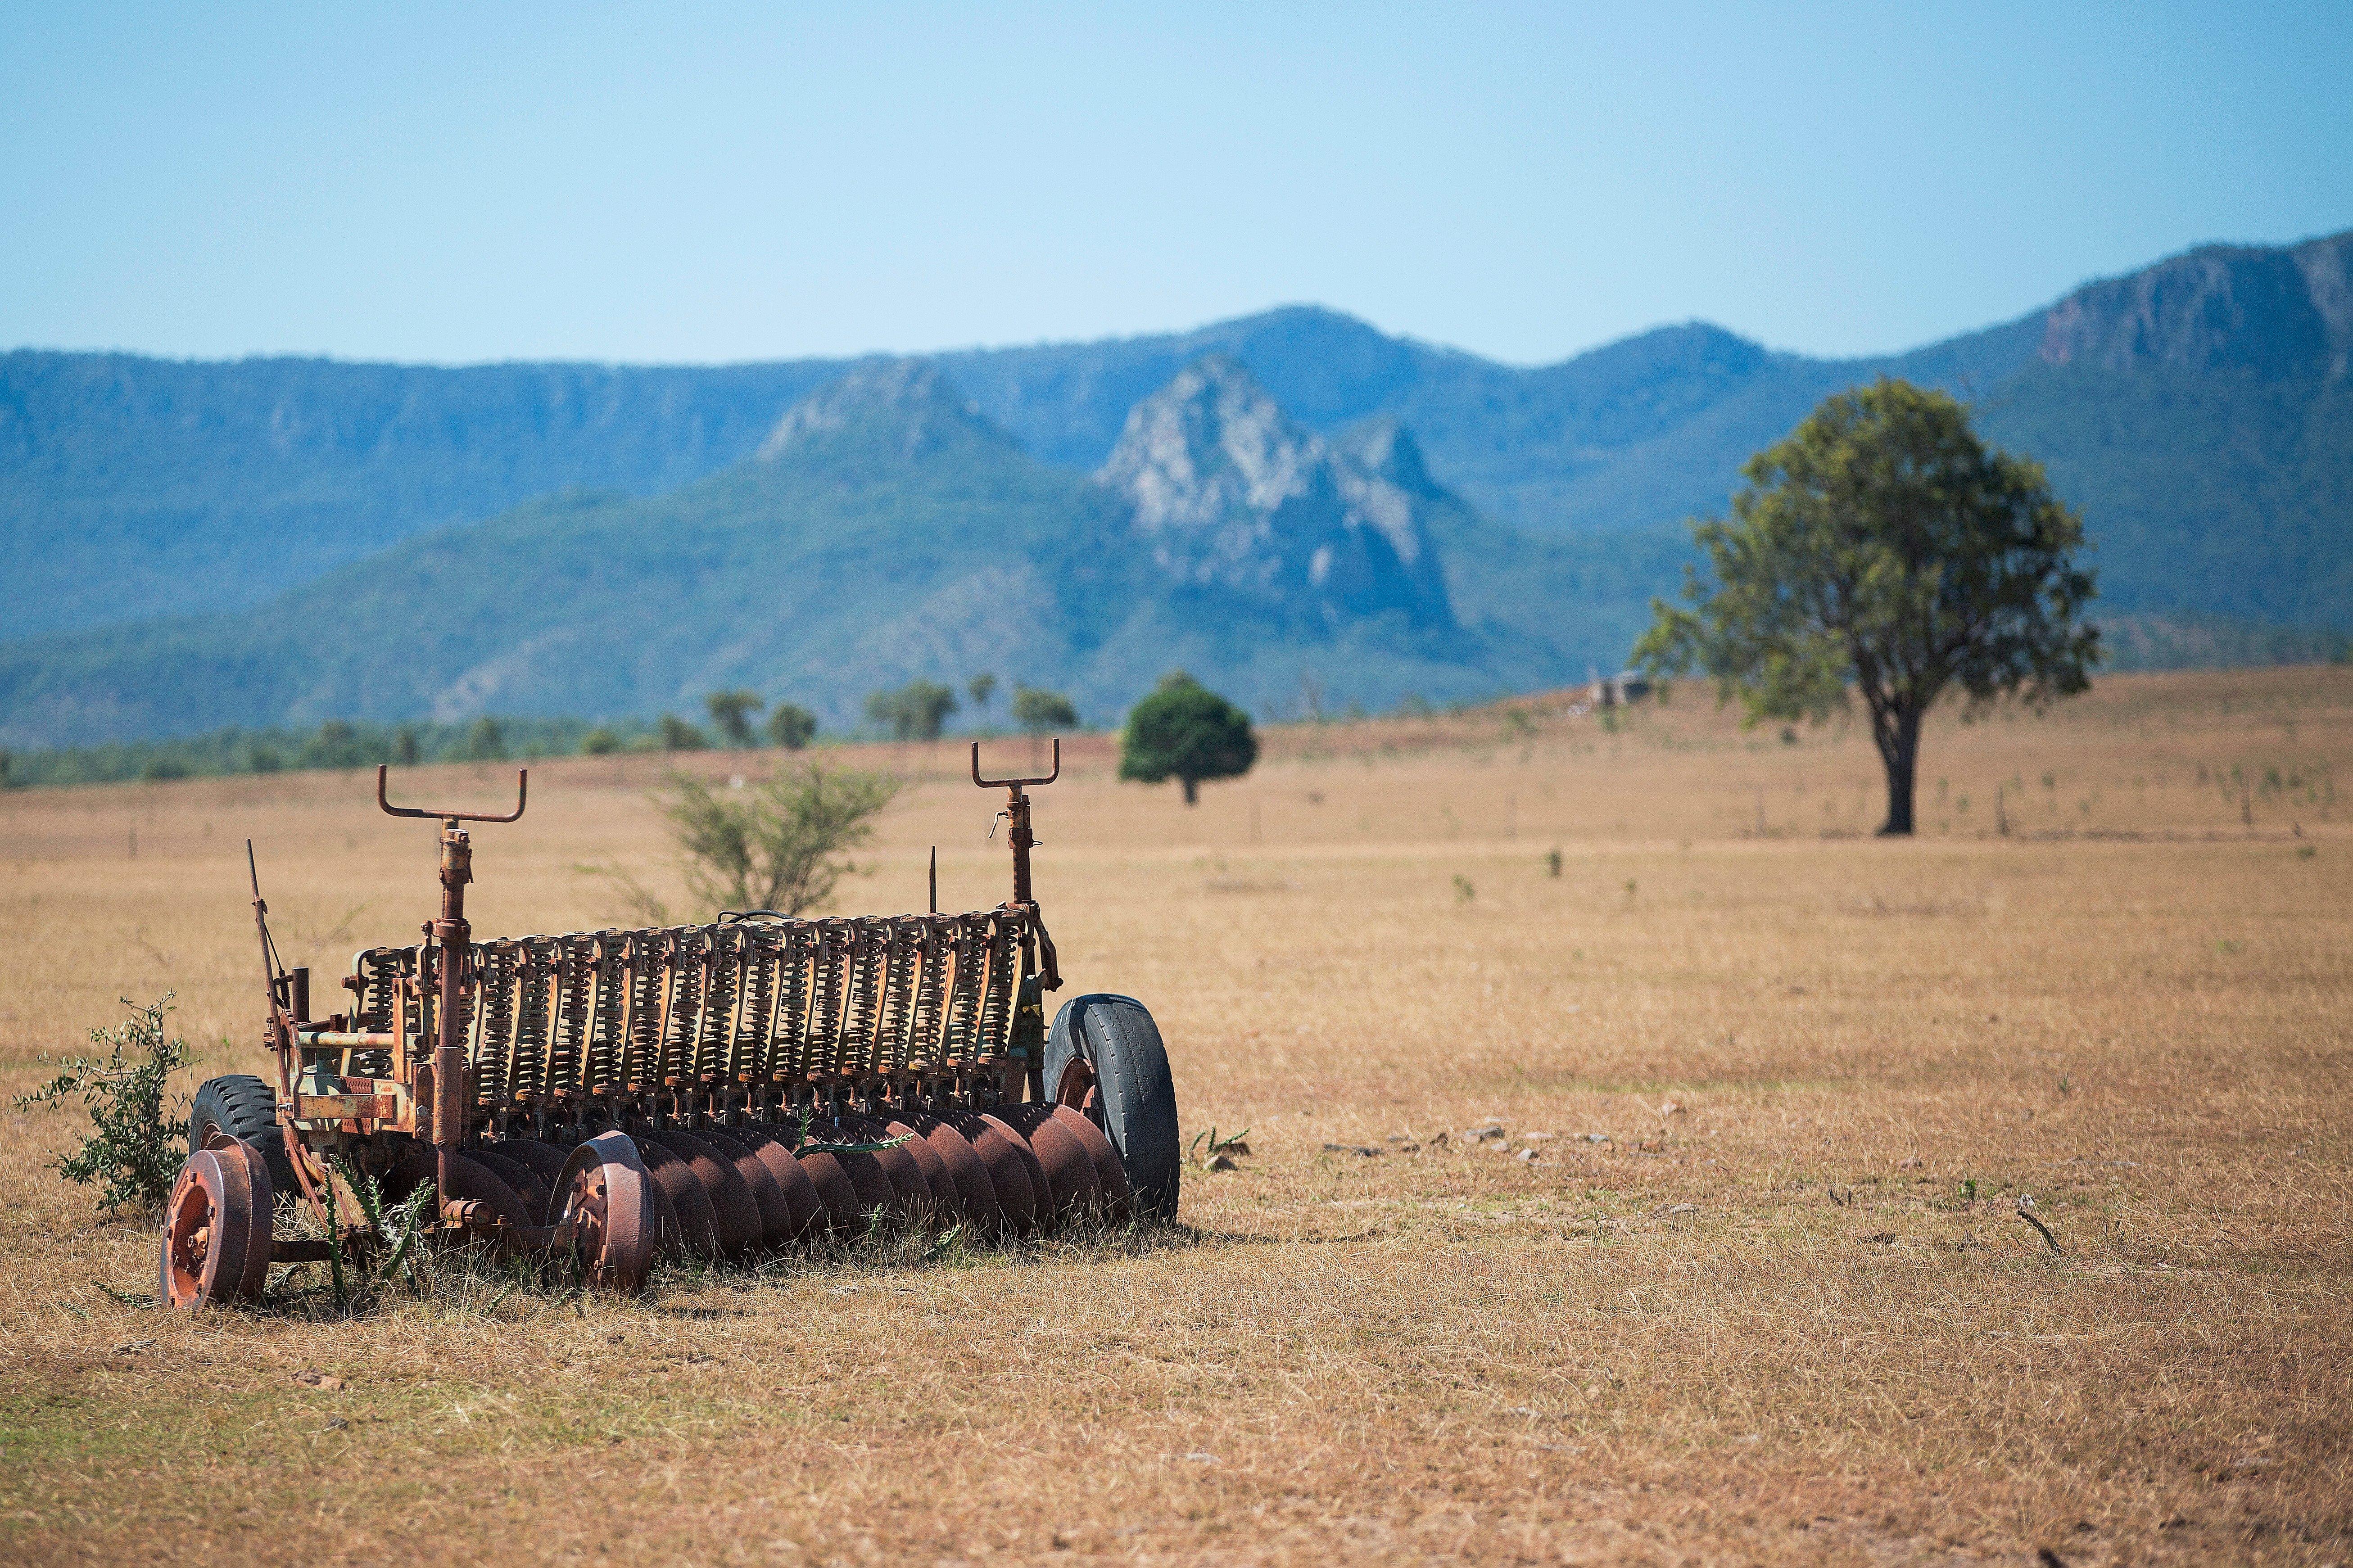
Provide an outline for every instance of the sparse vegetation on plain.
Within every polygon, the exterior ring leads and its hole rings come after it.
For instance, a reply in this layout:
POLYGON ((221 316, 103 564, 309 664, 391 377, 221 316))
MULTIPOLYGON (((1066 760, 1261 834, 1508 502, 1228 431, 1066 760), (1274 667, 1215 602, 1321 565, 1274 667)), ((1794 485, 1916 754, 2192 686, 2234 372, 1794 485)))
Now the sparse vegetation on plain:
MULTIPOLYGON (((2105 678, 2061 710, 1929 720, 1936 774, 1910 841, 1879 840, 1880 760, 1859 723, 1759 734, 1689 687, 1602 727, 1563 695, 1493 709, 1261 731, 1258 766, 1187 810, 1172 791, 1119 783, 1111 736, 1067 739, 1063 781, 1039 793, 1038 882, 1073 992, 1109 981, 1148 999, 1168 1039, 1193 1152, 1178 1229, 994 1250, 920 1236, 744 1272, 674 1270, 638 1302, 518 1288, 488 1268, 419 1297, 404 1280, 336 1321, 314 1269, 303 1308, 184 1320, 142 1306, 154 1268, 148 1224, 105 1221, 44 1163, 75 1146, 68 1116, 16 1111, 1 1172, 1 1558, 271 1562, 315 1552, 540 1560, 630 1554, 696 1561, 1663 1562, 2332 1563, 2353 1552, 2353 1365, 2337 1350, 2353 1287, 2351 833, 2335 814, 2334 770, 2353 764, 2353 669, 2105 678)), ((362 774, 284 775, 41 791, 0 799, 0 1090, 22 1094, 131 994, 174 989, 198 1078, 260 1062, 241 838, 253 832, 287 962, 320 966, 412 933, 419 844, 381 826, 362 774)), ((682 765, 713 791, 792 759, 717 752, 535 763, 531 816, 477 837, 482 930, 592 928, 600 890, 565 873, 583 842, 648 865, 668 851, 646 790, 682 765)), ((840 752, 910 776, 831 908, 902 908, 938 844, 943 908, 1001 897, 1004 856, 957 742, 840 752)), ((457 763, 425 788, 495 804, 512 773, 457 763)))

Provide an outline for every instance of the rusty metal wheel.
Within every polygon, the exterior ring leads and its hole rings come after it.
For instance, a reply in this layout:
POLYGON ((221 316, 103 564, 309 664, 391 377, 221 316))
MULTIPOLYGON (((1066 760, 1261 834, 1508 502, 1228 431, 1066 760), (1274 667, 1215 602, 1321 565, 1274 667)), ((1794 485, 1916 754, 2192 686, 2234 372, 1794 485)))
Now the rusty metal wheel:
POLYGON ((217 1136, 192 1154, 176 1181, 164 1212, 159 1267, 159 1299, 168 1305, 185 1310, 232 1301, 259 1300, 267 1283, 271 1256, 272 1189, 266 1163, 248 1145, 232 1137, 217 1136))
POLYGON ((651 1180, 628 1138, 608 1131, 577 1146, 567 1159, 557 1182, 547 1223, 573 1223, 575 1252, 592 1285, 631 1293, 642 1289, 654 1260, 657 1223, 651 1180))

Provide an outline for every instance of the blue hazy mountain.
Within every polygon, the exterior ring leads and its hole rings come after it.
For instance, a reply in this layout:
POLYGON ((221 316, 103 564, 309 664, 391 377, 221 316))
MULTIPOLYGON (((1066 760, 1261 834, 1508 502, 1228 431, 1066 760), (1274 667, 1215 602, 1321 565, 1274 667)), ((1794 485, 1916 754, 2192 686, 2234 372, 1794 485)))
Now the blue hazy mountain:
POLYGON ((1288 417, 1239 360, 1210 355, 1141 401, 1095 475, 1040 462, 928 363, 887 361, 853 371, 794 405, 743 461, 659 497, 575 489, 391 546, 249 609, 53 634, 0 647, 0 743, 26 746, 351 719, 464 718, 479 712, 615 714, 692 707, 711 689, 745 686, 815 708, 836 729, 853 722, 863 694, 919 677, 958 678, 984 669, 1071 691, 1084 711, 1106 720, 1168 668, 1181 664, 1267 713, 1317 689, 1332 703, 1455 699, 1554 682, 1621 652, 1631 620, 1561 613, 1561 600, 1588 591, 1577 571, 1599 563, 1620 612, 1680 555, 1681 537, 1661 530, 1641 570, 1617 569, 1618 540, 1530 542, 1488 522, 1431 479, 1408 432, 1379 420, 1330 440, 1288 417))
POLYGON ((2021 321, 1894 357, 1835 362, 1774 353, 1704 323, 1659 329, 1545 368, 1521 369, 1384 334, 1335 311, 1295 307, 1176 335, 898 359, 687 368, 501 365, 442 370, 280 359, 215 363, 22 351, 0 358, 0 742, 18 744, 298 718, 510 710, 647 711, 724 681, 789 689, 838 712, 887 678, 999 667, 1116 705, 1168 662, 1220 671, 1263 704, 1345 668, 1357 699, 1481 692, 1616 661, 1688 552, 1682 520, 1721 509, 1746 456, 1785 433, 1823 394, 1884 373, 1959 389, 1994 440, 2042 460, 2096 541, 2104 615, 2152 658, 2263 627, 2353 627, 2353 233, 2290 247, 2209 247, 2079 290, 2021 321), (692 595, 692 610, 619 642, 594 631, 657 584, 692 595), (460 612, 538 630, 490 650, 460 612), (772 618, 836 630, 804 655, 772 618), (373 626, 347 668, 331 628, 373 626))

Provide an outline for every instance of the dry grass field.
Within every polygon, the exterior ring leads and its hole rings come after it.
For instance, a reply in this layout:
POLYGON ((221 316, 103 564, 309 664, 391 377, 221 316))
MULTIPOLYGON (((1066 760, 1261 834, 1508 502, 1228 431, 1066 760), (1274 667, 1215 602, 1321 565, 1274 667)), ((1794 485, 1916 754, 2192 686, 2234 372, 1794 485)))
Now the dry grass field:
MULTIPOLYGON (((2353 669, 2113 678, 2063 711, 1932 728, 1916 841, 1878 842, 1876 762, 1860 731, 1742 731, 1694 686, 1609 724, 1560 703, 1271 732, 1261 769, 1185 810, 1174 789, 1116 784, 1100 738, 1039 799, 1039 890, 1073 984, 1145 998, 1168 1035, 1188 1131, 1250 1131, 1238 1171, 1188 1173, 1180 1229, 981 1251, 909 1241, 849 1258, 778 1258, 752 1271, 673 1275, 640 1301, 470 1290, 338 1322, 239 1312, 174 1318, 118 1299, 153 1279, 149 1226, 103 1222, 45 1166, 78 1118, 0 1108, 0 1558, 19 1562, 930 1562, 2343 1563, 2353 1561, 2353 847, 2332 782, 2353 766, 2353 669), (2063 1254, 2015 1215, 2031 1193, 2063 1254)), ((168 988, 206 1074, 261 1060, 242 843, 251 836, 287 956, 332 976, 355 946, 407 940, 432 906, 432 826, 378 816, 360 775, 280 776, 0 795, 0 1089, 21 1093, 50 1054, 168 988)), ((575 759, 534 767, 529 816, 478 833, 477 929, 500 934, 606 924, 617 912, 571 864, 605 852, 653 874, 666 851, 648 799, 659 762, 575 759)), ((921 908, 925 847, 940 846, 944 908, 1005 897, 990 811, 946 746, 864 754, 914 776, 846 908, 921 908)), ((452 767, 396 781, 408 798, 497 800, 512 775, 452 767)))

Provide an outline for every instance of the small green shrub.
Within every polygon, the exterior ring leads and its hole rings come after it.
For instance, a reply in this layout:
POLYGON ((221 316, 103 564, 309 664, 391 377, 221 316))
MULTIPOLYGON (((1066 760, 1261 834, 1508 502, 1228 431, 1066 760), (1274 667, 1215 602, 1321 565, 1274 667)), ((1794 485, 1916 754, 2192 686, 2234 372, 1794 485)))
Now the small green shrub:
POLYGON ((185 1155, 185 1097, 166 1102, 171 1076, 187 1064, 191 1055, 184 1041, 166 1033, 165 1016, 172 1008, 173 995, 169 994, 144 1006, 122 999, 131 1017, 116 1029, 92 1029, 91 1043, 107 1048, 107 1057, 79 1056, 67 1059, 47 1084, 15 1100, 19 1109, 43 1103, 60 1108, 69 1097, 79 1097, 89 1110, 94 1126, 75 1152, 51 1162, 66 1179, 80 1184, 100 1186, 100 1204, 110 1212, 155 1209, 167 1198, 185 1155))

